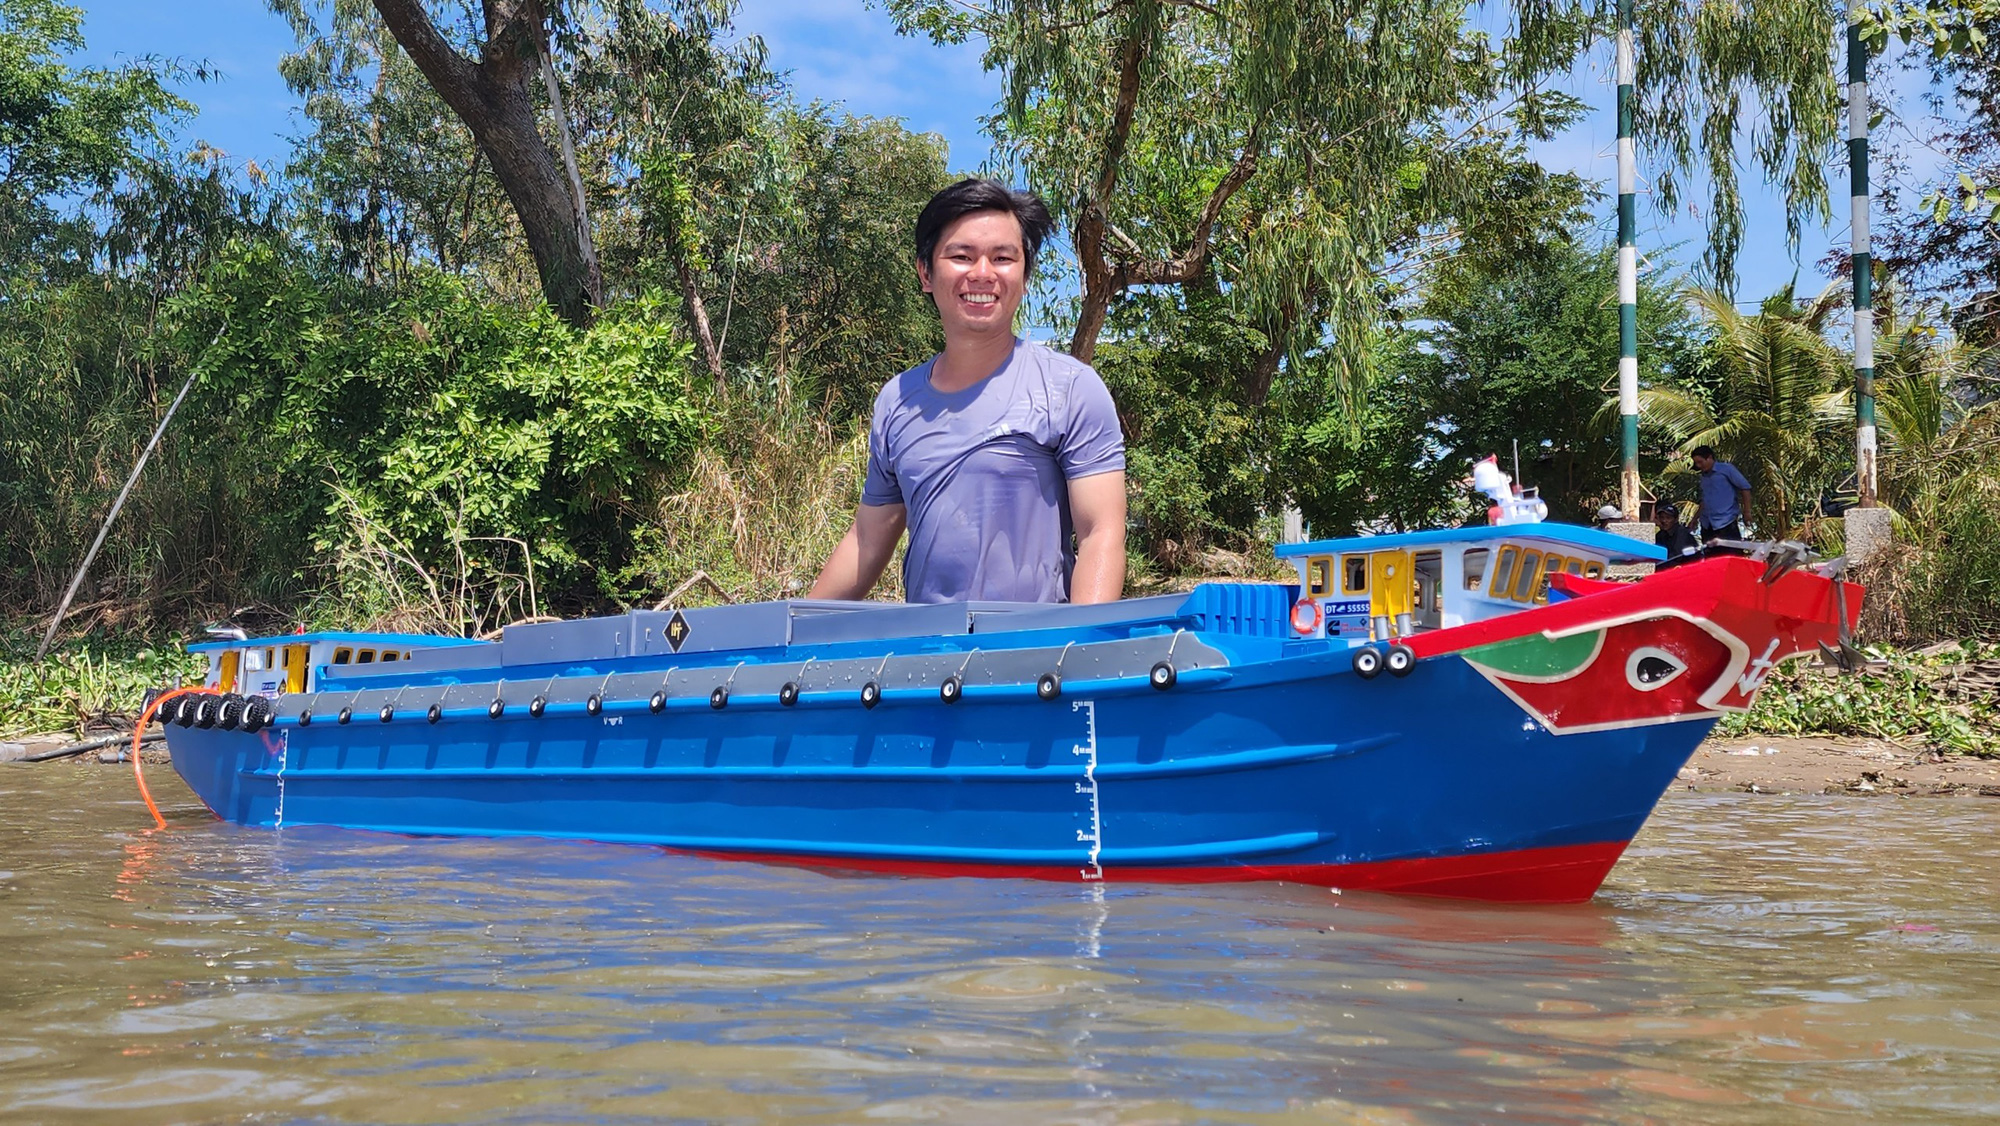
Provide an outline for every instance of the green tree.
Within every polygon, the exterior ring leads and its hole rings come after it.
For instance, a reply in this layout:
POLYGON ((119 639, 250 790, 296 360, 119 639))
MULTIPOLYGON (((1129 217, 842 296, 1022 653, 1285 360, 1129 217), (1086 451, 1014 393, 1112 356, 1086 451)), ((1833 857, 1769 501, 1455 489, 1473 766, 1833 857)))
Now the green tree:
POLYGON ((886 378, 921 361, 943 346, 935 308, 916 282, 912 234, 917 216, 930 197, 949 183, 942 138, 911 133, 895 121, 854 117, 816 105, 779 111, 775 126, 781 145, 778 169, 755 217, 756 238, 741 216, 732 229, 724 214, 711 226, 718 282, 735 281, 725 292, 734 311, 728 349, 737 364, 819 400, 837 418, 867 413, 886 378))
POLYGON ((78 225, 74 209, 64 202, 78 193, 108 192, 124 174, 158 153, 164 128, 192 107, 166 89, 166 83, 180 72, 162 64, 140 63, 114 69, 72 67, 64 58, 84 48, 81 10, 49 0, 0 0, 0 277, 21 277, 32 269, 67 268, 72 272, 88 264, 92 248, 88 225, 78 225))
MULTIPOLYGON (((1694 289, 1689 296, 1711 331, 1712 386, 1651 386, 1640 390, 1641 419, 1676 439, 1679 454, 1704 444, 1714 447, 1722 459, 1736 464, 1753 486, 1748 516, 1758 535, 1769 538, 1794 537, 1851 469, 1852 403, 1845 385, 1850 371, 1848 358, 1829 344, 1822 333, 1844 296, 1832 286, 1812 301, 1796 302, 1789 286, 1765 301, 1757 314, 1744 314, 1725 296, 1711 289, 1694 289)), ((1675 457, 1665 469, 1662 492, 1693 492, 1692 469, 1684 457, 1675 457)), ((1615 411, 1615 399, 1605 403, 1604 410, 1615 411)))
MULTIPOLYGON (((1736 259, 1745 229, 1738 169, 1747 164, 1759 171, 1783 201, 1788 242, 1795 246, 1807 219, 1823 223, 1831 216, 1825 172, 1839 161, 1834 148, 1845 132, 1844 69, 1836 64, 1847 11, 1845 4, 1814 0, 1636 0, 1635 134, 1641 166, 1651 180, 1656 207, 1669 214, 1680 205, 1687 175, 1698 174, 1708 186, 1707 234, 1701 273, 1716 291, 1734 292, 1736 259)), ((1600 3, 1596 17, 1607 26, 1611 3, 1600 3)))
POLYGON ((1486 505, 1465 487, 1472 459, 1457 443, 1458 433, 1440 418, 1437 380, 1440 370, 1427 355, 1422 333, 1390 326, 1376 346, 1381 361, 1359 406, 1343 406, 1329 394, 1319 415, 1304 418, 1284 434, 1278 463, 1289 501, 1297 505, 1315 537, 1350 535, 1383 530, 1406 531, 1476 521, 1486 505))
POLYGON ((1336 369, 1358 374, 1365 355, 1360 345, 1381 303, 1376 269, 1394 255, 1413 256, 1455 241, 1470 216, 1515 182, 1491 176, 1494 154, 1525 135, 1544 135, 1574 112, 1575 100, 1538 89, 1534 80, 1573 50, 1585 26, 1566 12, 1537 12, 1525 40, 1498 46, 1468 27, 1464 6, 1245 0, 1214 5, 1145 0, 1037 2, 1001 0, 966 7, 923 0, 891 4, 904 24, 946 39, 977 34, 988 44, 987 65, 1006 75, 1006 99, 995 129, 1011 159, 1069 228, 1082 287, 1071 352, 1089 361, 1116 300, 1138 287, 1204 285, 1213 272, 1247 324, 1266 336, 1267 357, 1248 372, 1250 398, 1260 398, 1282 355, 1324 350, 1336 369), (1412 218, 1447 232, 1421 241, 1412 218))
MULTIPOLYGON (((1616 496, 1620 452, 1614 435, 1596 421, 1605 384, 1616 376, 1618 354, 1615 247, 1592 243, 1589 232, 1580 230, 1501 259, 1456 258, 1437 271, 1399 333, 1413 342, 1396 353, 1400 369, 1432 411, 1438 442, 1463 472, 1471 462, 1496 453, 1505 465, 1518 442, 1525 485, 1538 486, 1553 518, 1569 521, 1591 520, 1600 505, 1616 496)), ((1700 361, 1694 326, 1675 289, 1650 272, 1639 287, 1641 379, 1648 384, 1676 381, 1700 361)))
MULTIPOLYGON (((372 0, 382 20, 419 71, 472 134, 507 195, 534 258, 545 298, 571 324, 582 326, 603 302, 603 284, 581 181, 574 162, 574 145, 555 73, 553 40, 564 10, 535 0, 481 0, 481 21, 456 41, 438 23, 425 0, 372 0), (547 95, 556 146, 564 150, 561 158, 543 134, 538 105, 547 95)), ((337 15, 352 19, 353 4, 329 0, 337 15)), ((280 10, 296 10, 302 0, 273 0, 280 10)))
POLYGON ((303 237, 335 264, 370 284, 401 284, 426 266, 478 278, 488 292, 525 305, 540 297, 542 290, 517 217, 481 146, 364 2, 312 5, 298 0, 277 0, 271 5, 291 23, 297 46, 281 60, 279 70, 300 101, 309 130, 295 142, 287 171, 293 191, 291 214, 303 237))
POLYGON ((732 45, 721 42, 718 34, 729 7, 684 6, 674 11, 654 11, 636 0, 614 0, 609 31, 580 40, 576 69, 577 115, 581 140, 609 159, 601 174, 626 196, 621 221, 608 225, 621 244, 606 256, 620 261, 627 286, 672 288, 679 294, 681 310, 711 376, 720 384, 725 373, 721 342, 703 290, 712 287, 713 233, 734 217, 745 232, 749 215, 769 213, 772 170, 778 159, 772 105, 783 96, 779 82, 765 67, 763 43, 754 36, 732 45), (627 182, 626 168, 638 170, 637 179, 627 182))

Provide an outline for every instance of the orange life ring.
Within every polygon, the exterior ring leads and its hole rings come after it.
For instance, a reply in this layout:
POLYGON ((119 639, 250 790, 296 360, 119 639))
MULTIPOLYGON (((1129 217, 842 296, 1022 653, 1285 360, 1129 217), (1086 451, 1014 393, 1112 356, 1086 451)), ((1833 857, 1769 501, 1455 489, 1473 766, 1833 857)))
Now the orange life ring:
POLYGON ((1310 636, 1319 630, 1323 621, 1323 611, 1318 601, 1310 598, 1302 598, 1295 603, 1290 612, 1290 623, 1295 632, 1302 636, 1310 636))

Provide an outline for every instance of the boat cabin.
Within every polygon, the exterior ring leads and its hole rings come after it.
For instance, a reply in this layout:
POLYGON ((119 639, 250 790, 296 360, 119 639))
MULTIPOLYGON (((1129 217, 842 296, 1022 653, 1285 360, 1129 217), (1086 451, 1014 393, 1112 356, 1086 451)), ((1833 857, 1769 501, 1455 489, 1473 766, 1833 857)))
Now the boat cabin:
POLYGON ((1296 636, 1346 641, 1355 645, 1404 637, 1418 631, 1463 625, 1549 602, 1551 577, 1560 573, 1601 579, 1609 566, 1657 562, 1665 556, 1659 547, 1594 528, 1540 522, 1373 535, 1282 545, 1275 554, 1292 563, 1299 578, 1300 595, 1291 615, 1296 636))
POLYGON ((400 662, 423 650, 483 643, 464 639, 425 635, 329 631, 247 639, 222 639, 188 646, 189 651, 206 654, 208 665, 203 684, 220 692, 270 696, 318 690, 321 677, 338 674, 349 667, 400 662))

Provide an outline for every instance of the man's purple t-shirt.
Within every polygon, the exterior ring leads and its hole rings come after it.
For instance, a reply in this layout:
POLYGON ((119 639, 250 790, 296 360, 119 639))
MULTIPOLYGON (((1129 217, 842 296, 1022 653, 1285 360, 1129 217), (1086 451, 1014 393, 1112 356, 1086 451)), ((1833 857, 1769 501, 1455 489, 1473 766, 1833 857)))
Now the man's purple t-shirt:
POLYGON ((1075 561, 1067 481, 1125 468, 1122 432, 1110 394, 1096 373, 1076 359, 1033 343, 1018 342, 1009 359, 989 377, 959 392, 940 392, 929 382, 934 358, 891 379, 878 395, 870 430, 870 459, 861 502, 868 505, 906 505, 909 542, 904 568, 906 599, 913 603, 971 599, 1066 602, 1075 561))

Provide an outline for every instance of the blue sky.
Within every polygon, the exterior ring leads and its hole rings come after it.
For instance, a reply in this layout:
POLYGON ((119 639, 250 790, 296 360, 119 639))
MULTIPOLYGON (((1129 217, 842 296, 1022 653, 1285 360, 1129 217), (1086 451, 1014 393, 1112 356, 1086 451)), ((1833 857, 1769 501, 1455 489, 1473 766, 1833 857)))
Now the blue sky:
MULTIPOLYGON (((788 71, 797 97, 841 103, 856 114, 900 118, 912 129, 939 133, 948 141, 953 170, 973 170, 985 161, 989 145, 978 124, 998 98, 998 80, 981 69, 977 47, 939 48, 922 39, 898 37, 886 15, 861 0, 744 0, 736 24, 739 33, 764 36, 775 68, 788 71)), ((86 13, 87 61, 103 65, 147 54, 209 63, 220 75, 182 91, 200 110, 184 129, 184 138, 203 140, 236 158, 276 169, 285 162, 290 135, 299 131, 295 100, 276 72, 278 60, 293 45, 289 28, 259 0, 200 0, 184 5, 148 0, 79 0, 86 13)), ((1785 245, 1782 209, 1746 170, 1749 211, 1743 252, 1739 258, 1739 297, 1754 300, 1798 275, 1801 293, 1816 293, 1826 282, 1814 264, 1830 245, 1846 243, 1845 157, 1827 175, 1837 194, 1834 222, 1825 230, 1809 229, 1795 259, 1785 245)), ((1570 76, 1569 89, 1594 107, 1588 118, 1564 136, 1536 150, 1550 168, 1573 169, 1611 190, 1615 123, 1608 80, 1609 52, 1602 50, 1570 76)), ((1660 256, 1663 249, 1684 263, 1699 257, 1703 229, 1685 200, 1679 213, 1667 216, 1641 201, 1641 253, 1660 256)), ((1683 193, 1686 201, 1705 201, 1705 191, 1699 185, 1683 193)))

